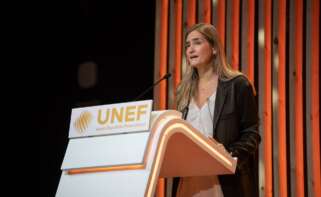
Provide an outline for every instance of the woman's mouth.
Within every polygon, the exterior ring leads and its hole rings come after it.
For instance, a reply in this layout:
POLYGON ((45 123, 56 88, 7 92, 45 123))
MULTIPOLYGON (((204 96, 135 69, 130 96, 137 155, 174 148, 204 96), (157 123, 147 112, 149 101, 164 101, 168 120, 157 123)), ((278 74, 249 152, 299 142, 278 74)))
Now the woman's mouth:
POLYGON ((190 56, 190 60, 194 60, 199 57, 196 55, 192 55, 194 56, 190 56))

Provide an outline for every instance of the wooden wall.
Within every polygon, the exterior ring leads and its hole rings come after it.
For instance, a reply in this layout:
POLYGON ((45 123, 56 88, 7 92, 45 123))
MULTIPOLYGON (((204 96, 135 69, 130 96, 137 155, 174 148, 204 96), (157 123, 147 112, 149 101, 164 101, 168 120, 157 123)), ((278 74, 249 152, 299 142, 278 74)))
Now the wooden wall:
MULTIPOLYGON (((185 69, 184 61, 184 34, 189 26, 199 22, 211 23, 216 26, 223 41, 229 64, 245 73, 253 83, 257 91, 257 98, 260 120, 260 133, 263 139, 260 145, 258 158, 259 190, 260 196, 295 196, 299 197, 306 196, 321 197, 320 164, 320 26, 320 0, 314 0, 212 0, 156 0, 156 11, 154 80, 158 79, 168 72, 173 74, 168 82, 164 81, 154 89, 155 110, 162 109, 175 109, 175 91, 185 69)), ((164 196, 165 180, 160 180, 158 195, 164 196)))

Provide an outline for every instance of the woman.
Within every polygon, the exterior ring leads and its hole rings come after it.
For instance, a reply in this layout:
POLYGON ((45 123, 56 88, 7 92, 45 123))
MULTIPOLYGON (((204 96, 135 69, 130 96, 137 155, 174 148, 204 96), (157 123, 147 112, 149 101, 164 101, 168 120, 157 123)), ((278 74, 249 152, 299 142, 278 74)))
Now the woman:
POLYGON ((232 175, 227 175, 200 177, 184 177, 180 179, 177 191, 177 196, 217 196, 221 197, 240 196, 248 197, 257 196, 257 186, 254 181, 253 156, 257 149, 260 139, 258 132, 258 118, 256 105, 253 88, 248 80, 242 73, 232 70, 228 64, 217 32, 214 26, 207 24, 200 23, 193 26, 186 34, 185 38, 186 44, 185 51, 187 66, 187 70, 177 90, 177 102, 178 110, 182 111, 184 118, 205 135, 213 137, 218 142, 223 144, 227 151, 231 153, 233 157, 238 157, 236 173, 232 175))

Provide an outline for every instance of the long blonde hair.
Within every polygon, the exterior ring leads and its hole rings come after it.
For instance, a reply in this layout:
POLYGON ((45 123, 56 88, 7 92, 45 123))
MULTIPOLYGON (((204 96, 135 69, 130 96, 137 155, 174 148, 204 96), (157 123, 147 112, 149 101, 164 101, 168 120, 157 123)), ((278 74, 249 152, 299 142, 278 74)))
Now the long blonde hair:
MULTIPOLYGON (((197 31, 202 34, 212 47, 216 50, 216 54, 213 57, 213 67, 214 72, 218 75, 219 80, 223 81, 227 81, 237 76, 243 74, 238 71, 233 70, 227 62, 223 47, 219 37, 218 33, 213 25, 202 23, 198 23, 193 26, 186 32, 185 37, 185 41, 188 35, 193 31, 197 31)), ((177 89, 176 97, 177 107, 178 110, 181 111, 188 105, 189 100, 191 96, 194 96, 198 81, 199 77, 196 69, 190 66, 187 61, 186 71, 177 89)))

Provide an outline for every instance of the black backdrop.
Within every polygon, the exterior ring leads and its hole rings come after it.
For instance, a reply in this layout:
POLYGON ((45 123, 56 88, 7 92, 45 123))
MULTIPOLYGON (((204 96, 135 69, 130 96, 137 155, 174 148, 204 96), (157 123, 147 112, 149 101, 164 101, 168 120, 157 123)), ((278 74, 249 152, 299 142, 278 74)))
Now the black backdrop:
MULTIPOLYGON (((39 153, 40 161, 40 188, 40 196, 54 196, 58 185, 61 173, 60 169, 67 145, 71 110, 74 107, 103 104, 107 104, 131 101, 153 83, 155 11, 155 2, 151 0, 142 0, 138 1, 128 0, 109 1, 97 0, 80 0, 80 1, 56 3, 51 9, 49 22, 49 35, 46 39, 49 46, 48 55, 45 60, 41 62, 43 74, 40 76, 40 80, 36 81, 38 87, 37 91, 47 97, 37 104, 41 107, 34 111, 34 120, 36 120, 39 131, 40 143, 39 153), (81 88, 78 83, 78 70, 79 64, 89 61, 97 63, 97 82, 95 86, 88 88, 81 88)), ((144 99, 152 99, 152 90, 141 98, 144 99)))

